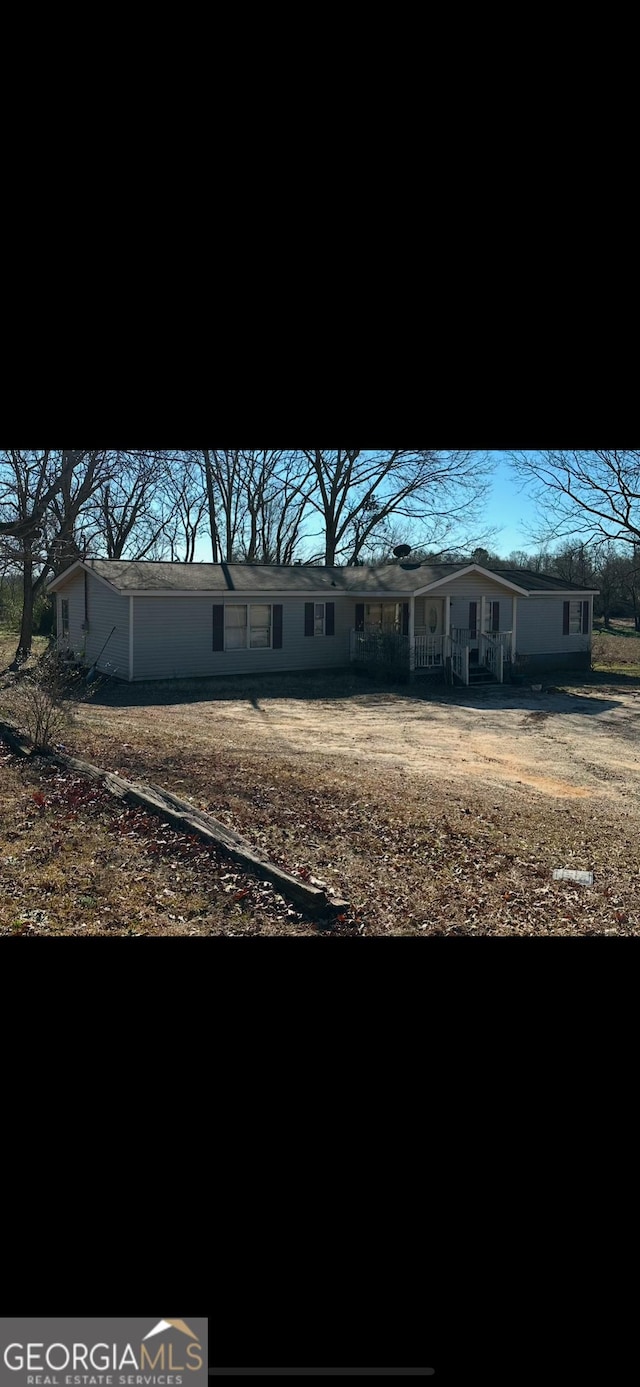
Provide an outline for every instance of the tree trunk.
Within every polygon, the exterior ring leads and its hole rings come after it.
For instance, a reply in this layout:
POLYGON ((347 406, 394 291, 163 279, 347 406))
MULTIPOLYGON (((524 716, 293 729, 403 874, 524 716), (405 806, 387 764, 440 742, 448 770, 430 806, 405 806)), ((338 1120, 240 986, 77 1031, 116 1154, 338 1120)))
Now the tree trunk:
POLYGON ((335 566, 335 555, 337 539, 336 540, 335 528, 327 518, 326 525, 325 556, 325 566, 335 566))
POLYGON ((216 519, 212 469, 211 465, 210 450, 203 450, 209 514, 210 530, 212 550, 212 562, 218 563, 218 533, 216 519))
POLYGON ((34 608, 32 538, 24 538, 23 583, 23 606, 20 635, 13 666, 15 668, 28 659, 31 652, 33 633, 33 612, 34 608))

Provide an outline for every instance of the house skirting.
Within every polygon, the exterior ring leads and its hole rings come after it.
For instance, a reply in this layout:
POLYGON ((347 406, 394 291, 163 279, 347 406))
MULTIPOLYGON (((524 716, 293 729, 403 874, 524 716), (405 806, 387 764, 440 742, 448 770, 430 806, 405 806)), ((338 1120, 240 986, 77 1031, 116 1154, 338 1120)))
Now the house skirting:
POLYGON ((517 677, 543 672, 555 669, 572 669, 586 671, 591 669, 591 651, 575 651, 555 653, 526 655, 518 653, 511 672, 517 677))

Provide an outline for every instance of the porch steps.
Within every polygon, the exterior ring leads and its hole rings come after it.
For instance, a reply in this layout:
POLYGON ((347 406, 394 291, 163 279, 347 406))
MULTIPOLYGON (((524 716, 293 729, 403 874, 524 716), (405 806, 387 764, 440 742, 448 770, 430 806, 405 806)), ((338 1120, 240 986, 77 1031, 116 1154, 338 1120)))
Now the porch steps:
POLYGON ((469 665, 469 685, 476 685, 496 682, 495 677, 491 671, 484 665, 469 665))

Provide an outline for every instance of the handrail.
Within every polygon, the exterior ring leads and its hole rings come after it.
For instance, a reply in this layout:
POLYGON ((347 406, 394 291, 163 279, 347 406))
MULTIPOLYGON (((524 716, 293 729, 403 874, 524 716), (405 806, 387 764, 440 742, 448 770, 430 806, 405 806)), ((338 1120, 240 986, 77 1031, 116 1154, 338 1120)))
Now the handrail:
POLYGON ((452 683, 455 676, 465 685, 469 685, 469 647, 468 643, 463 643, 457 640, 451 633, 448 638, 450 650, 452 683))

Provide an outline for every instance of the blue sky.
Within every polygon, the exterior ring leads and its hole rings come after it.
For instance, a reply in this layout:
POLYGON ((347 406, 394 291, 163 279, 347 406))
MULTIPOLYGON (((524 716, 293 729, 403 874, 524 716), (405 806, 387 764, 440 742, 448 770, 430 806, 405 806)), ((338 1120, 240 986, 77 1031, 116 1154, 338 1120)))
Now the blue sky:
MULTIPOLYGON (((507 453, 494 451, 489 454, 495 467, 487 489, 486 504, 478 515, 477 532, 496 528, 497 534, 486 539, 486 546, 503 557, 516 549, 534 551, 537 546, 527 533, 527 528, 536 524, 536 507, 510 466, 507 453)), ((204 528, 196 546, 196 559, 206 562, 211 561, 211 549, 208 537, 204 528)), ((306 550, 302 545, 299 552, 301 557, 307 557, 311 551, 316 552, 322 547, 322 539, 317 534, 306 550)), ((308 527, 315 532, 319 529, 317 518, 308 527)))
POLYGON ((535 549, 535 545, 527 534, 527 528, 536 523, 536 507, 507 461, 507 453, 493 452, 490 456, 496 465, 487 501, 485 516, 487 525, 499 527, 499 531, 486 546, 505 556, 515 549, 535 549))

